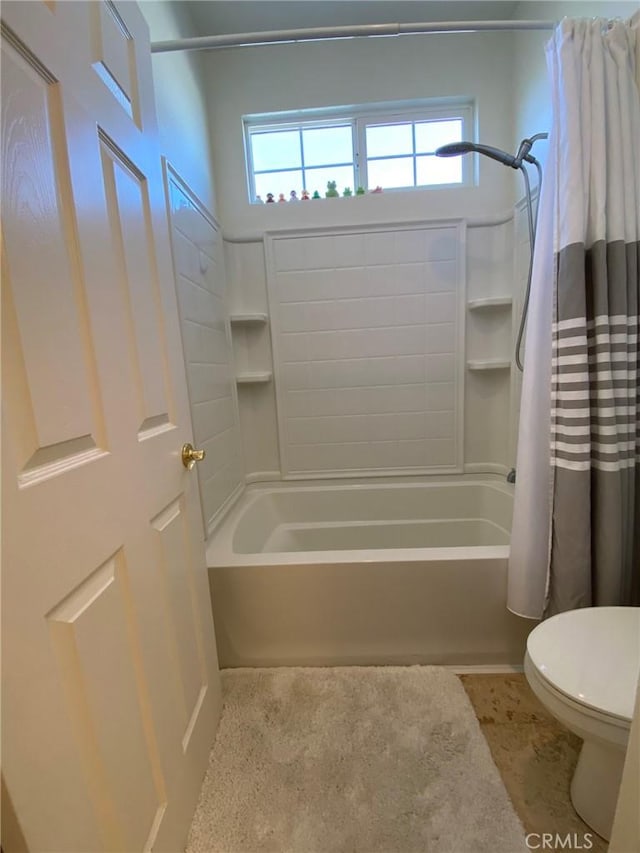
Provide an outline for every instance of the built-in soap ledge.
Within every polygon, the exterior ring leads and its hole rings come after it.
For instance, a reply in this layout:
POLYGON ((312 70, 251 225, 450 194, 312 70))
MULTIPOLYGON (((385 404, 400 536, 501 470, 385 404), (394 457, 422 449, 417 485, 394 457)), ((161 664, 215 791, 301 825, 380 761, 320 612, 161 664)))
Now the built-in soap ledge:
POLYGON ((268 318, 266 313, 256 312, 250 313, 232 313, 229 318, 232 325, 261 325, 266 324, 268 318))
POLYGON ((508 370, 511 368, 511 362, 508 360, 486 359, 482 359, 480 360, 471 360, 467 361, 467 369, 471 371, 485 371, 508 370))
POLYGON ((262 384, 270 382, 272 379, 272 371, 244 371, 236 374, 236 383, 239 385, 245 385, 262 384))
POLYGON ((480 311, 507 307, 511 307, 512 303, 512 296, 500 296, 486 297, 474 299, 467 302, 467 306, 470 311, 480 311))

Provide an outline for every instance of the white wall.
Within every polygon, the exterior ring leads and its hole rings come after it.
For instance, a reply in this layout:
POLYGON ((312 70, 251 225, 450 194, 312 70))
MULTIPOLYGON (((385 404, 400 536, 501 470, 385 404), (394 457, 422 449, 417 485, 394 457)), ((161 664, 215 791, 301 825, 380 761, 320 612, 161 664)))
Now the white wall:
POLYGON ((304 209, 282 205, 249 205, 246 186, 242 115, 294 109, 449 96, 476 97, 480 138, 499 147, 510 147, 513 135, 511 111, 511 33, 497 33, 355 40, 260 47, 208 52, 206 58, 208 94, 214 162, 218 187, 220 219, 225 233, 240 234, 261 233, 264 229, 313 225, 356 224, 484 214, 506 208, 512 200, 512 174, 486 157, 479 163, 480 186, 471 188, 414 190, 348 200, 311 202, 304 209))
MULTIPOLYGON (((210 148, 203 55, 196 52, 152 54, 152 62, 161 151, 210 212, 216 214, 212 162, 210 148)), ((193 34, 193 24, 184 3, 159 0, 140 0, 139 5, 150 29, 151 42, 189 36, 193 34)))
POLYGON ((608 853, 630 853, 640 850, 640 820, 638 816, 638 804, 640 800, 640 681, 636 694, 635 708, 630 731, 626 757, 608 853))

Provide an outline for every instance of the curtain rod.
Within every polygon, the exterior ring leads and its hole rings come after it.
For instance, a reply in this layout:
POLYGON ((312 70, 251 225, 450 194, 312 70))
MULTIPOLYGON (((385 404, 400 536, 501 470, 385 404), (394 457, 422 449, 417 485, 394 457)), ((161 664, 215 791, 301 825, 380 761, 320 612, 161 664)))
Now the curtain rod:
POLYGON ((179 51, 204 50, 323 40, 332 40, 371 37, 382 37, 434 33, 461 33, 491 31, 553 30, 557 23, 553 21, 527 20, 497 20, 495 21, 459 21, 447 22, 371 24, 352 26, 342 26, 310 28, 216 35, 155 42, 151 44, 151 53, 161 53, 179 51))

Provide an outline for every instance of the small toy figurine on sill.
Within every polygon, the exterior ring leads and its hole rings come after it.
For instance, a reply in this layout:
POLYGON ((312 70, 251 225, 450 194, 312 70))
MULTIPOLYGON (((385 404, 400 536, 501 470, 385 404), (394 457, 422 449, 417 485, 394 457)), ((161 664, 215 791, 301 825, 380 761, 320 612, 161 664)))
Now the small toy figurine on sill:
POLYGON ((264 203, 263 200, 260 195, 256 195, 255 199, 255 203, 262 204, 264 203))
POLYGON ((275 200, 274 197, 273 193, 267 193, 266 199, 266 203, 274 203, 275 200))
POLYGON ((326 197, 329 198, 339 197, 339 194, 336 188, 336 181, 327 181, 327 190, 325 194, 326 197))
POLYGON ((301 199, 302 201, 306 201, 310 200, 309 191, 305 189, 303 189, 301 195, 301 199))
POLYGON ((343 192, 343 197, 351 197, 352 195, 352 191, 350 187, 346 187, 343 192))
POLYGON ((383 190, 381 186, 379 185, 374 188, 376 189, 371 190, 371 194, 379 194, 383 192, 383 190))
POLYGON ((358 187, 356 190, 356 196, 362 196, 366 194, 365 191, 365 190, 362 186, 358 186, 358 187))
POLYGON ((290 195, 289 202, 298 202, 301 200, 297 198, 297 194, 295 190, 290 190, 290 195))
POLYGON ((315 190, 312 197, 313 200, 320 199, 321 197, 318 191, 319 190, 315 190))
POLYGON ((286 203, 285 195, 282 193, 280 193, 278 199, 278 203, 286 203))

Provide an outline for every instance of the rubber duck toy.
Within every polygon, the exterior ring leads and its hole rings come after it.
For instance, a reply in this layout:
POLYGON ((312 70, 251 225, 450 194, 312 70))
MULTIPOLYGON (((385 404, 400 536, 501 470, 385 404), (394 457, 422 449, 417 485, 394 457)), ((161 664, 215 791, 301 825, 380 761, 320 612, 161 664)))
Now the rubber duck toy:
POLYGON ((303 189, 301 195, 301 199, 302 201, 306 201, 310 200, 309 190, 303 189))
POLYGON ((284 193, 280 193, 278 197, 278 203, 286 203, 286 201, 284 193))
POLYGON ((289 202, 299 202, 300 200, 297 196, 297 194, 295 190, 290 190, 290 195, 289 202))
POLYGON ((267 193, 266 199, 266 203, 274 203, 275 201, 273 193, 267 193))

